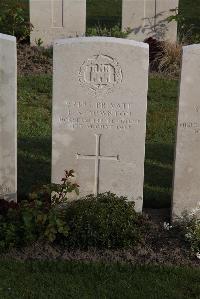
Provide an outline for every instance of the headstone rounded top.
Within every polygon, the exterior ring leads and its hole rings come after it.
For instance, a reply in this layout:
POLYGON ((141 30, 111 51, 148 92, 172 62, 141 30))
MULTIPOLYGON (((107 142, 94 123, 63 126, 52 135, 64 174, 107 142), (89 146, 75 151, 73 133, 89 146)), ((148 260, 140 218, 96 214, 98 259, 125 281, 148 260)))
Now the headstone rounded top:
POLYGON ((185 53, 190 52, 194 50, 197 51, 195 50, 200 50, 200 44, 193 44, 191 45, 183 46, 183 52, 185 53))
POLYGON ((96 42, 109 43, 114 43, 119 44, 130 45, 148 49, 149 47, 149 45, 147 43, 135 41, 136 40, 130 40, 121 38, 109 37, 104 37, 95 36, 91 37, 81 37, 73 38, 61 39, 55 40, 54 45, 74 44, 77 43, 92 43, 96 42))
POLYGON ((9 35, 0 33, 0 39, 3 40, 16 41, 16 37, 14 36, 9 35))

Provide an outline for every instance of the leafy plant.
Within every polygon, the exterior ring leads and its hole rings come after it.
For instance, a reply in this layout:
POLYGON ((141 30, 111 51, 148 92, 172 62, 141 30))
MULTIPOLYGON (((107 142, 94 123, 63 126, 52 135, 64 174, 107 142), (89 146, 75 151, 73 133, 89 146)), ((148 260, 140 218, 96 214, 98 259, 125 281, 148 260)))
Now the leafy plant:
POLYGON ((65 220, 69 228, 67 238, 64 239, 64 244, 68 246, 83 248, 93 247, 104 248, 117 248, 133 246, 137 244, 141 240, 142 234, 141 224, 143 219, 141 215, 137 214, 135 211, 133 202, 127 202, 126 197, 119 197, 109 192, 107 193, 99 194, 97 197, 90 195, 80 200, 68 203, 65 210, 65 220))
POLYGON ((39 39, 35 39, 35 43, 37 47, 41 47, 43 43, 42 39, 40 37, 39 39))
POLYGON ((0 200, 0 248, 4 249, 12 247, 25 245, 38 240, 52 242, 56 241, 69 247, 86 248, 90 247, 107 248, 118 248, 134 246, 142 239, 142 227, 144 228, 143 217, 135 212, 134 203, 130 202, 124 197, 119 197, 109 192, 100 194, 96 198, 93 194, 79 200, 68 202, 68 194, 75 191, 78 195, 78 186, 74 181, 74 170, 65 171, 65 175, 60 184, 52 184, 49 186, 44 186, 40 192, 31 193, 29 200, 22 201, 21 203, 10 203, 0 200))
POLYGON ((63 209, 60 205, 66 202, 68 194, 74 191, 78 194, 78 185, 69 181, 74 175, 73 169, 69 171, 65 171, 65 176, 62 180, 62 184, 53 184, 49 186, 44 186, 40 192, 31 194, 29 200, 22 201, 21 203, 8 202, 0 199, 0 247, 5 249, 10 247, 24 245, 37 240, 45 240, 51 242, 55 241, 57 237, 66 237, 68 233, 68 226, 64 219, 63 209), (51 193, 54 192, 52 199, 51 203, 51 193))
POLYGON ((28 18, 27 11, 26 3, 23 3, 19 0, 5 0, 7 1, 2 1, 0 4, 0 31, 3 33, 9 34, 17 37, 18 41, 23 41, 27 39, 30 35, 30 31, 31 31, 33 27, 30 23, 28 18))
POLYGON ((200 218, 198 215, 194 214, 189 215, 185 213, 182 217, 180 223, 183 230, 186 241, 189 242, 192 250, 195 254, 200 254, 200 218))
MULTIPOLYGON (((187 16, 184 11, 179 8, 175 8, 177 9, 170 10, 174 13, 172 16, 168 17, 168 21, 170 22, 173 21, 177 22, 178 26, 178 39, 179 43, 187 44, 194 43, 199 43, 200 41, 200 27, 196 25, 194 21, 194 17, 192 18, 187 16)), ((200 18, 200 17, 199 17, 198 22, 199 24, 200 18)))
POLYGON ((104 26, 96 25, 95 27, 91 27, 87 29, 86 35, 89 36, 102 36, 113 37, 122 38, 126 38, 130 32, 130 30, 125 31, 121 31, 121 27, 118 25, 116 25, 110 28, 108 28, 104 26))

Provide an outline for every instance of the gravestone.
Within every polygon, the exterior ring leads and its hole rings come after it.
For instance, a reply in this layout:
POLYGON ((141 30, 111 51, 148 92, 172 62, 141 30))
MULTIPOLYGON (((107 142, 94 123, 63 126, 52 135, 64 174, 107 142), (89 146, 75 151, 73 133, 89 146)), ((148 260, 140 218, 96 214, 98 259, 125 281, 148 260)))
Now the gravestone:
POLYGON ((176 13, 169 10, 178 8, 179 0, 122 0, 122 30, 126 30, 128 28, 132 29, 130 35, 129 33, 129 38, 140 41, 144 41, 147 37, 153 37, 160 40, 168 40, 172 42, 175 42, 177 38, 177 22, 173 21, 169 23, 167 19, 170 16, 176 13))
POLYGON ((177 136, 176 147, 175 166, 174 179, 173 202, 172 217, 173 215, 174 220, 176 216, 180 216, 186 210, 189 214, 196 209, 200 208, 200 45, 193 45, 189 46, 183 47, 183 53, 182 70, 180 90, 179 107, 178 115, 177 136))
POLYGON ((2 34, 0 34, 0 108, 0 175, 0 198, 3 198, 7 200, 16 200, 17 198, 16 194, 17 190, 17 82, 16 80, 17 76, 16 72, 17 68, 16 45, 16 41, 15 37, 2 34))
POLYGON ((30 22, 34 27, 31 33, 31 43, 36 44, 40 38, 42 42, 42 46, 51 46, 54 40, 60 38, 82 36, 85 34, 86 22, 86 0, 30 0, 30 22))
POLYGON ((53 183, 59 183, 66 169, 73 169, 76 173, 76 180, 80 186, 80 196, 102 193, 108 191, 121 195, 127 196, 129 200, 135 200, 137 212, 142 210, 145 141, 148 74, 148 45, 143 43, 121 39, 101 37, 93 37, 91 38, 76 38, 57 41, 54 46, 54 72, 53 95, 53 125, 52 164, 52 179, 53 183))

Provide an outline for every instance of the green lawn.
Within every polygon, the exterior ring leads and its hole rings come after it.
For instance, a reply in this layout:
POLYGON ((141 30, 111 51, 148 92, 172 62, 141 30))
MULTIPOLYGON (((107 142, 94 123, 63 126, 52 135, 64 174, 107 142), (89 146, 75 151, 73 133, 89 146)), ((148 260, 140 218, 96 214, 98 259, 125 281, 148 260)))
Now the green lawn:
POLYGON ((115 25, 121 25, 122 5, 122 0, 87 0, 87 27, 91 27, 97 25, 102 25, 107 27, 111 27, 115 25))
POLYGON ((81 299, 107 299, 136 299, 148 299, 185 299, 200 298, 200 270, 196 269, 167 267, 163 268, 154 266, 137 266, 114 264, 86 263, 70 262, 27 262, 23 263, 5 261, 7 262, 0 262, 0 298, 3 299, 52 299, 64 299, 68 298, 81 299))
MULTIPOLYGON (((50 182, 51 166, 51 108, 52 86, 52 77, 45 75, 41 76, 28 76, 19 78, 18 83, 18 191, 21 196, 42 185, 50 182)), ((147 127, 146 150, 144 197, 144 201, 145 207, 169 207, 171 198, 172 172, 173 156, 175 136, 176 114, 176 102, 178 90, 178 82, 175 80, 171 80, 155 78, 150 78, 149 85, 148 106, 147 127)))

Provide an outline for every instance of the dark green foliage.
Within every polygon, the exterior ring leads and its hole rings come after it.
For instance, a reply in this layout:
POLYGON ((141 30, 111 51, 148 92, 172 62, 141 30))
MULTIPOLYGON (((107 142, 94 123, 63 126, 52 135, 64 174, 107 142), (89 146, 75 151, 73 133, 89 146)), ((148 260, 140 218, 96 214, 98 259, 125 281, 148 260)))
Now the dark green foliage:
POLYGON ((183 213, 182 217, 180 219, 179 218, 177 223, 179 227, 180 225, 181 230, 184 235, 185 240, 190 244, 192 252, 193 252, 198 255, 198 259, 200 256, 200 218, 198 212, 199 214, 200 209, 200 205, 199 205, 192 214, 188 215, 188 213, 183 213))
POLYGON ((14 204, 10 207, 4 215, 0 215, 0 248, 4 249, 26 245, 35 241, 40 240, 45 240, 51 242, 53 242, 58 234, 66 236, 68 231, 67 225, 65 223, 62 219, 62 211, 50 205, 49 200, 44 201, 44 197, 42 200, 23 201, 14 208, 14 204))
POLYGON ((200 41, 200 0, 181 0, 179 4, 179 13, 176 18, 178 22, 179 40, 191 43, 199 43, 200 41))
POLYGON ((89 36, 102 36, 111 37, 122 38, 126 38, 128 36, 129 32, 128 30, 126 31, 121 31, 121 27, 118 25, 116 25, 110 28, 105 26, 99 26, 101 25, 93 27, 87 29, 86 35, 89 36))
POLYGON ((30 35, 30 32, 32 28, 32 26, 29 21, 28 10, 28 1, 26 0, 5 0, 0 2, 0 32, 3 33, 16 36, 18 40, 19 41, 23 41, 28 39, 30 35))
POLYGON ((20 203, 8 202, 0 199, 0 249, 6 249, 12 247, 25 245, 38 240, 43 240, 51 242, 55 241, 57 237, 66 237, 68 233, 68 226, 64 219, 63 209, 61 209, 59 205, 64 203, 67 200, 68 194, 74 191, 78 194, 78 185, 69 181, 73 176, 73 170, 65 171, 65 176, 62 180, 62 184, 53 184, 49 186, 44 186, 40 192, 31 194, 29 200, 24 200, 20 203))
POLYGON ((52 242, 57 241, 70 247, 87 248, 87 247, 112 248, 131 247, 137 244, 141 238, 141 229, 143 217, 134 211, 134 203, 128 203, 124 197, 118 197, 111 193, 100 194, 96 198, 92 195, 80 200, 69 203, 67 204, 68 194, 74 192, 78 193, 78 185, 72 181, 74 174, 73 170, 65 171, 65 176, 62 180, 62 184, 52 184, 49 186, 44 186, 42 190, 31 194, 28 200, 24 200, 20 203, 8 202, 0 199, 0 248, 4 249, 26 245, 35 241, 40 240, 52 242))
POLYGON ((105 248, 117 248, 133 246, 137 244, 141 237, 142 216, 136 213, 134 209, 134 203, 127 202, 125 197, 119 197, 109 192, 107 193, 99 194, 97 197, 90 195, 83 199, 69 203, 68 204, 65 213, 65 220, 69 227, 68 235, 66 239, 65 244, 68 246, 84 248, 92 247, 105 248))

